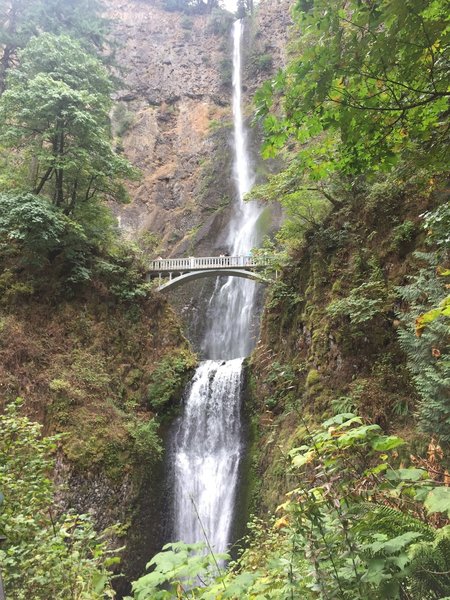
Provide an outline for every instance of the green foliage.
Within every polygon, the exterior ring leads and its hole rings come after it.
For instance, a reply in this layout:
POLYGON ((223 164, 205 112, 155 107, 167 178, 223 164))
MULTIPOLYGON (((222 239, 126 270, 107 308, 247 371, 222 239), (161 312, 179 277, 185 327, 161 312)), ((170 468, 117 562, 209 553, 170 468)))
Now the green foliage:
POLYGON ((282 304, 287 307, 293 308, 304 300, 302 297, 297 291, 280 279, 277 279, 270 287, 270 295, 266 307, 270 309, 278 306, 282 304))
POLYGON ((25 273, 35 277, 26 283, 19 281, 14 277, 2 279, 6 300, 18 286, 39 283, 36 278, 48 268, 52 262, 55 268, 54 275, 62 275, 63 285, 73 285, 82 283, 90 279, 91 275, 90 263, 93 250, 100 247, 100 241, 106 241, 111 231, 104 220, 97 223, 91 228, 85 218, 83 225, 74 221, 63 214, 60 209, 50 204, 46 199, 29 194, 0 194, 0 259, 16 269, 25 269, 25 273), (105 229, 97 232, 98 238, 91 229, 105 225, 105 229), (91 240, 85 233, 91 234, 91 240), (82 226, 86 224, 86 231, 82 226))
POLYGON ((109 120, 112 87, 107 71, 98 59, 85 52, 79 43, 64 35, 44 34, 31 40, 27 47, 21 52, 19 66, 8 72, 8 88, 0 100, 0 139, 7 147, 14 148, 23 162, 29 163, 32 156, 33 164, 29 181, 24 184, 28 190, 34 189, 35 194, 44 193, 67 214, 71 214, 79 203, 89 203, 97 196, 109 196, 121 201, 125 199, 123 180, 134 173, 127 161, 114 153, 110 143, 109 120))
POLYGON ((175 597, 179 598, 188 597, 196 598, 202 592, 202 585, 218 575, 218 561, 229 558, 227 554, 212 555, 204 553, 205 546, 201 543, 193 544, 186 544, 179 542, 165 545, 162 552, 158 554, 147 564, 147 568, 154 568, 149 574, 145 575, 133 584, 134 600, 169 600, 175 597), (161 590, 162 584, 168 584, 169 589, 161 590))
POLYGON ((398 289, 400 296, 408 305, 408 309, 400 315, 404 322, 404 327, 399 332, 400 343, 407 356, 408 366, 420 397, 418 410, 420 427, 427 433, 436 434, 444 441, 450 441, 450 411, 447 399, 450 389, 450 371, 449 362, 450 348, 448 315, 446 317, 448 291, 446 287, 448 272, 440 268, 440 261, 446 259, 448 245, 446 241, 448 234, 446 227, 450 211, 446 204, 427 216, 427 225, 436 222, 438 228, 430 237, 430 242, 439 250, 428 253, 416 253, 417 258, 425 265, 414 276, 410 276, 408 284, 398 289))
POLYGON ((254 187, 249 195, 249 199, 272 203, 279 203, 284 207, 286 217, 277 235, 277 239, 288 251, 296 248, 302 240, 306 231, 315 228, 329 212, 332 205, 333 197, 321 186, 309 183, 305 180, 297 161, 288 156, 289 165, 277 174, 270 176, 265 184, 254 187))
POLYGON ((25 193, 20 195, 0 194, 0 243, 4 252, 10 247, 18 244, 23 252, 25 261, 45 259, 49 253, 60 247, 62 239, 66 233, 69 222, 57 209, 44 199, 25 193))
POLYGON ((353 600, 395 600, 411 597, 427 600, 437 600, 450 594, 448 567, 450 556, 450 528, 436 530, 423 519, 423 497, 426 507, 436 510, 448 510, 448 487, 436 487, 423 469, 409 468, 395 469, 391 467, 397 449, 405 443, 400 437, 384 435, 379 426, 364 423, 357 415, 347 413, 334 416, 312 432, 303 421, 303 445, 291 450, 289 457, 290 478, 295 486, 287 495, 287 501, 277 508, 279 518, 268 523, 257 521, 250 523, 249 545, 237 562, 213 582, 207 582, 214 557, 210 556, 206 562, 202 553, 197 555, 197 561, 190 562, 189 552, 195 548, 181 544, 170 545, 149 564, 155 570, 134 584, 135 600, 149 600, 154 598, 241 599, 273 599, 302 598, 306 600, 334 598, 353 600), (199 587, 196 579, 198 575, 207 586, 199 587), (412 590, 422 590, 422 595, 410 596, 412 590))
POLYGON ((351 290, 349 295, 345 298, 332 301, 327 307, 327 313, 333 318, 347 317, 353 325, 360 325, 372 319, 383 311, 387 298, 386 286, 382 282, 376 281, 369 281, 351 290))
POLYGON ((87 515, 60 514, 55 504, 55 488, 50 478, 54 463, 52 456, 59 443, 59 437, 41 438, 41 426, 18 414, 21 402, 9 404, 4 414, 0 416, 0 486, 5 500, 0 507, 0 533, 7 538, 0 552, 0 564, 5 584, 7 596, 16 600, 49 600, 101 600, 114 597, 111 585, 111 578, 105 566, 109 561, 107 545, 94 530, 90 519, 87 515))
POLYGON ((416 225, 411 221, 407 220, 394 228, 393 233, 392 242, 394 250, 401 251, 402 247, 412 241, 416 233, 416 225))
POLYGON ((343 6, 338 0, 297 0, 294 11, 294 19, 299 32, 297 44, 293 47, 293 59, 285 71, 263 87, 258 96, 258 114, 263 117, 267 136, 265 151, 270 156, 290 140, 302 145, 299 151, 304 170, 310 170, 320 178, 315 162, 341 171, 358 172, 388 168, 403 154, 424 145, 427 151, 420 158, 425 163, 440 168, 445 165, 444 145, 448 139, 448 128, 443 117, 448 109, 449 92, 448 23, 449 16, 444 0, 401 0, 366 3, 352 0, 343 6), (268 111, 280 95, 282 102, 282 116, 278 119, 268 111))
POLYGON ((137 260, 135 256, 126 245, 119 245, 106 257, 97 259, 94 266, 96 276, 105 281, 110 292, 120 301, 129 303, 142 301, 148 296, 151 289, 151 283, 147 282, 144 277, 144 265, 137 260))
MULTIPOLYGON (((52 276, 58 278, 63 291, 68 293, 71 287, 84 283, 96 277, 101 277, 108 285, 111 292, 123 301, 141 299, 147 296, 150 286, 143 279, 143 270, 133 254, 126 246, 117 244, 117 227, 115 219, 105 206, 93 200, 89 203, 78 206, 71 217, 66 216, 63 211, 42 197, 27 193, 0 194, 0 260, 12 268, 21 271, 25 268, 25 273, 33 277, 26 285, 34 284, 38 286, 42 285, 41 277, 52 267, 52 276), (100 253, 102 258, 96 257, 100 253)), ((13 276, 8 277, 6 270, 0 284, 6 291, 16 285, 25 285, 13 276)))
POLYGON ((319 384, 320 382, 320 375, 317 369, 310 369, 308 372, 305 383, 307 387, 307 388, 311 388, 319 384))
POLYGON ((229 58, 223 58, 220 63, 220 72, 221 84, 226 87, 231 86, 232 82, 232 72, 233 67, 232 62, 229 58))
POLYGON ((450 248, 450 208, 448 203, 444 202, 433 211, 426 212, 423 216, 424 218, 424 226, 427 231, 430 243, 434 244, 442 251, 450 248))
POLYGON ((121 137, 128 131, 133 124, 135 120, 135 115, 130 111, 128 109, 125 103, 121 102, 116 104, 113 111, 112 119, 114 132, 116 136, 121 137))
POLYGON ((209 32, 219 36, 225 36, 229 34, 234 20, 232 16, 227 12, 216 8, 212 10, 208 23, 207 28, 209 32))
POLYGON ((159 363, 151 375, 150 382, 147 388, 147 399, 150 407, 157 410, 161 410, 177 396, 180 396, 184 385, 186 382, 186 375, 196 365, 191 353, 181 352, 164 359, 159 363))
POLYGON ((145 422, 139 422, 130 427, 129 431, 134 443, 134 452, 138 460, 152 461, 156 458, 161 458, 163 451, 161 440, 158 434, 159 424, 154 418, 145 422))
POLYGON ((277 361, 271 363, 266 375, 266 381, 270 386, 273 391, 271 396, 265 399, 265 405, 267 409, 273 411, 282 404, 286 404, 291 399, 290 394, 286 394, 286 389, 293 389, 296 378, 296 374, 290 364, 282 364, 277 361))
POLYGON ((99 52, 103 49, 104 30, 107 22, 101 15, 102 9, 100 0, 12 0, 4 3, 0 9, 0 93, 4 91, 6 73, 17 61, 17 52, 19 48, 24 48, 32 37, 39 35, 45 32, 60 34, 68 34, 80 40, 84 47, 90 51, 99 52))

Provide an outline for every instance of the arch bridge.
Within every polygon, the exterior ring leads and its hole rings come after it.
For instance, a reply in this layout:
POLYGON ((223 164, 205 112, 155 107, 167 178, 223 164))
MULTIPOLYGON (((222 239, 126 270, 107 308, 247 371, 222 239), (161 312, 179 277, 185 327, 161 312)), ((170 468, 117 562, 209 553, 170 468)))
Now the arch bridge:
POLYGON ((159 258, 150 262, 149 267, 149 279, 158 278, 159 284, 157 290, 162 291, 175 288, 190 280, 214 276, 232 276, 255 280, 264 283, 268 281, 259 271, 270 267, 270 256, 254 257, 248 255, 244 256, 197 257, 163 259, 159 258))

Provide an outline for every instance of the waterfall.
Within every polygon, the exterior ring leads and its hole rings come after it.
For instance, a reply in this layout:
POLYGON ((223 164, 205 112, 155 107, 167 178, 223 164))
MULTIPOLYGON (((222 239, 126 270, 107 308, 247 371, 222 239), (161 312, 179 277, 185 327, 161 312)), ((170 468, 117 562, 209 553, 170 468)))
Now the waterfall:
POLYGON ((175 520, 175 538, 188 542, 204 541, 203 527, 207 533, 209 542, 215 551, 222 552, 227 546, 232 519, 242 448, 240 418, 240 402, 242 358, 224 362, 214 361, 204 361, 198 369, 191 384, 185 411, 174 441, 177 449, 175 467, 175 514, 180 517, 175 520))
MULTIPOLYGON (((214 552, 220 553, 228 549, 235 505, 240 463, 243 451, 241 408, 242 368, 243 358, 251 352, 253 346, 250 331, 254 310, 256 287, 254 282, 231 277, 218 279, 207 309, 207 325, 202 347, 203 354, 208 360, 202 362, 185 394, 184 411, 177 424, 172 439, 172 454, 174 477, 174 539, 189 543, 205 541, 205 533, 214 552)), ((237 255, 248 254, 257 243, 256 224, 262 210, 253 203, 244 203, 244 196, 252 187, 254 180, 251 170, 242 107, 242 60, 241 55, 243 24, 238 20, 233 26, 233 106, 234 128, 234 162, 233 173, 236 186, 236 198, 229 227, 228 242, 230 253, 237 255)))
MULTIPOLYGON (((208 307, 206 333, 202 346, 203 355, 213 359, 228 359, 247 356, 253 348, 253 341, 250 335, 257 285, 252 281, 229 277, 225 284, 219 277, 208 307)), ((235 256, 246 255, 260 242, 256 226, 262 209, 255 203, 244 202, 244 198, 254 184, 247 144, 247 137, 242 108, 242 65, 241 46, 243 30, 242 21, 237 20, 233 28, 233 107, 234 129, 234 154, 233 173, 237 195, 229 225, 228 242, 230 254, 235 256)))

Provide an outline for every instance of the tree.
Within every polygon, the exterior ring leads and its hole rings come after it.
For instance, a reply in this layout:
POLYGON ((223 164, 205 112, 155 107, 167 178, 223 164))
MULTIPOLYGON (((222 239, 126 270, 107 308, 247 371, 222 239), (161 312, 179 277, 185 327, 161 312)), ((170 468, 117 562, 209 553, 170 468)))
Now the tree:
POLYGON ((324 147, 325 133, 327 143, 336 136, 338 156, 333 156, 334 168, 352 173, 387 168, 403 153, 421 148, 427 150, 423 155, 425 162, 442 167, 445 160, 444 150, 449 136, 449 125, 445 118, 449 103, 450 57, 448 52, 449 30, 449 14, 444 0, 379 0, 364 2, 349 0, 344 3, 337 0, 297 0, 293 17, 299 30, 294 59, 281 77, 277 78, 259 94, 259 114, 264 115, 268 137, 266 152, 272 153, 289 139, 302 145, 313 140, 319 141, 320 153, 333 154, 328 147, 324 147), (282 117, 278 119, 267 113, 276 98, 281 100, 282 117))
POLYGON ((53 203, 70 215, 80 203, 88 203, 100 195, 120 200, 126 199, 122 180, 133 175, 133 171, 128 162, 113 151, 110 141, 109 118, 112 87, 107 71, 98 59, 88 54, 78 42, 65 35, 44 34, 31 40, 27 47, 19 54, 20 65, 9 72, 7 89, 0 99, 0 140, 7 146, 16 150, 22 161, 32 165, 29 181, 25 184, 26 191, 33 191, 36 195, 45 194, 51 198, 53 203))
POLYGON ((193 13, 211 12, 214 8, 219 8, 220 4, 219 0, 164 0, 164 3, 167 10, 175 11, 179 10, 184 12, 193 13))
POLYGON ((4 91, 6 84, 6 72, 17 63, 17 53, 19 49, 24 48, 31 38, 44 32, 49 32, 57 34, 67 33, 78 39, 87 48, 100 49, 103 43, 103 31, 106 21, 101 15, 102 7, 99 0, 10 0, 2 3, 0 10, 0 71, 0 94, 4 91))
POLYGON ((242 18, 248 15, 253 13, 254 6, 253 4, 253 0, 238 0, 237 5, 237 14, 238 18, 242 18))

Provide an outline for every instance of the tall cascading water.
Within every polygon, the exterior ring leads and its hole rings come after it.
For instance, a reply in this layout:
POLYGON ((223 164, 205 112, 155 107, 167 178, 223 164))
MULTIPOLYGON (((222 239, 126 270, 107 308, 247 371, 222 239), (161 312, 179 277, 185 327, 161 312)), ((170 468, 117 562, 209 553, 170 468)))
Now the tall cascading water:
MULTIPOLYGON (((234 154, 233 173, 236 186, 237 195, 229 225, 228 242, 230 254, 234 256, 247 255, 260 241, 257 228, 257 223, 262 211, 260 206, 253 202, 244 202, 244 198, 254 184, 254 176, 251 167, 242 107, 242 58, 241 53, 243 29, 243 24, 240 20, 234 23, 233 32, 233 106, 234 128, 234 154)), ((219 277, 208 307, 206 333, 202 346, 203 354, 209 358, 222 359, 247 356, 253 348, 253 340, 250 334, 251 325, 254 315, 255 297, 257 286, 253 281, 229 278, 224 285, 219 277)))
MULTIPOLYGON (((250 330, 255 305, 256 283, 238 278, 219 279, 208 305, 206 331, 202 346, 203 355, 208 359, 200 365, 185 395, 185 406, 172 438, 172 453, 174 477, 174 525, 173 538, 188 543, 207 541, 216 553, 226 551, 229 544, 239 477, 239 468, 244 448, 241 411, 242 369, 243 358, 249 354, 253 345, 250 330)), ((241 55, 243 24, 238 20, 233 26, 233 104, 234 126, 234 175, 237 193, 228 235, 229 252, 235 255, 246 255, 258 242, 256 227, 261 210, 256 204, 244 202, 244 196, 252 187, 254 180, 251 172, 242 107, 241 55)))

